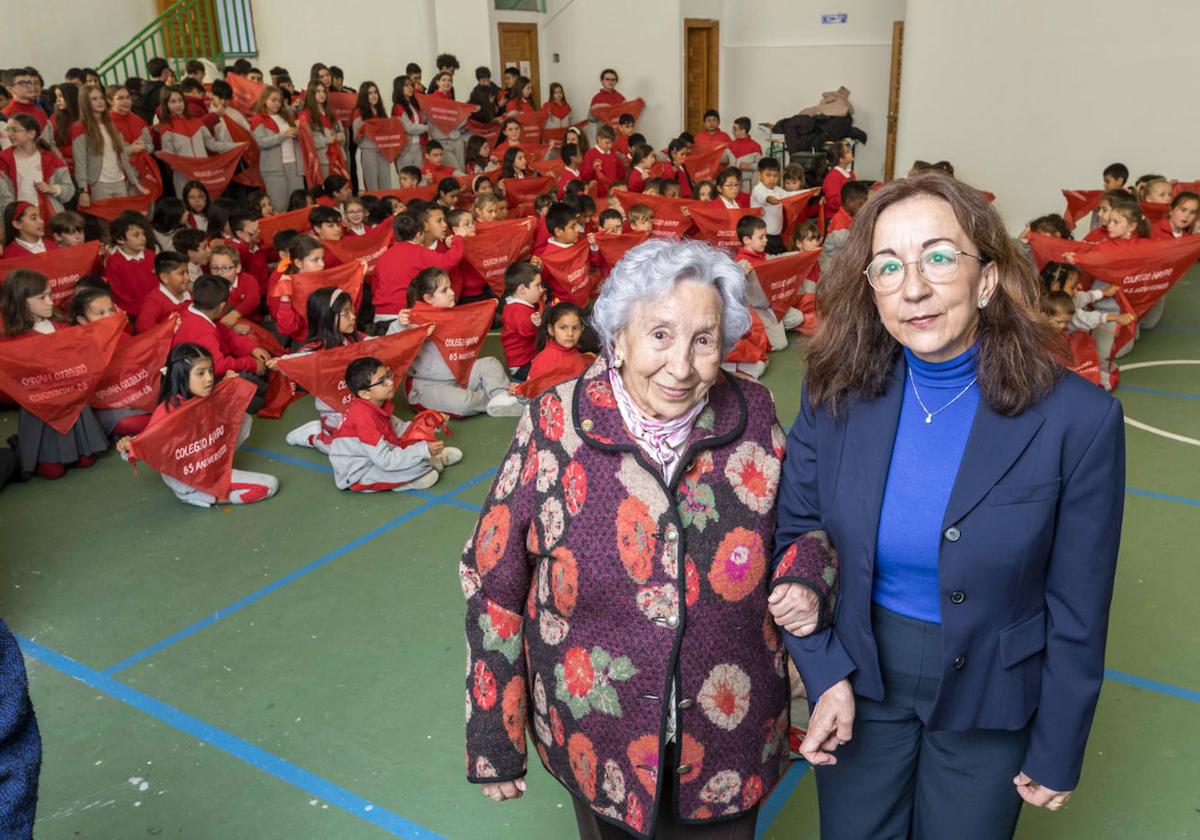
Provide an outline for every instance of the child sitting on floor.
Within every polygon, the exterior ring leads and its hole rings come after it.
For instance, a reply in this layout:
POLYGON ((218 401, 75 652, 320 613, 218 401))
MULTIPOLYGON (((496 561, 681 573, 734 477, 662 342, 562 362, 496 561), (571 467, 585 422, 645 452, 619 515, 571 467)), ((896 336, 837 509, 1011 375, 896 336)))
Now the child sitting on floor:
POLYGON ((501 314, 501 343, 509 371, 515 381, 521 382, 527 378, 531 364, 537 352, 538 329, 542 322, 541 306, 544 296, 544 290, 541 275, 533 265, 527 262, 518 262, 510 265, 505 272, 506 297, 501 314))
MULTIPOLYGON (((464 417, 485 412, 491 416, 519 416, 523 408, 508 392, 509 380, 500 361, 492 357, 480 357, 475 360, 470 370, 466 387, 460 386, 435 341, 426 341, 421 347, 410 369, 409 403, 454 416, 464 417)), ((389 334, 414 327, 414 315, 419 320, 422 310, 454 308, 455 300, 449 276, 440 268, 426 268, 414 277, 407 290, 407 308, 400 311, 388 330, 389 334)))
POLYGON ((462 451, 436 440, 402 440, 410 425, 392 414, 396 383, 392 371, 375 357, 364 357, 351 362, 346 368, 345 381, 353 396, 329 447, 329 456, 337 488, 361 492, 424 490, 436 484, 441 470, 462 460, 462 451))
MULTIPOLYGON (((171 412, 194 399, 205 399, 211 395, 217 380, 212 355, 201 345, 185 342, 172 348, 162 380, 159 402, 150 418, 147 428, 153 427, 171 412)), ((228 499, 218 499, 165 474, 161 475, 162 479, 181 501, 195 506, 207 508, 215 504, 248 504, 270 498, 278 492, 278 479, 272 475, 233 469, 228 499)), ((249 414, 244 414, 235 446, 240 446, 249 436, 252 420, 249 414)), ((124 437, 117 442, 116 449, 124 456, 128 456, 133 437, 124 437)))

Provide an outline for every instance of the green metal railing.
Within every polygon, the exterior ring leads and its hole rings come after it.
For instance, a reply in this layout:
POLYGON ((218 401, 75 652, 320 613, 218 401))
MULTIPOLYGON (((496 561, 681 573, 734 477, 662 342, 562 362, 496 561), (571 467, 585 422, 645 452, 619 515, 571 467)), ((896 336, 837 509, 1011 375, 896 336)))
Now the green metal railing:
POLYGON ((122 83, 131 76, 147 76, 146 66, 151 57, 165 58, 179 77, 183 76, 184 65, 191 58, 208 58, 220 68, 224 65, 227 56, 253 55, 257 53, 253 29, 253 22, 248 0, 178 0, 100 64, 99 73, 106 84, 122 83))

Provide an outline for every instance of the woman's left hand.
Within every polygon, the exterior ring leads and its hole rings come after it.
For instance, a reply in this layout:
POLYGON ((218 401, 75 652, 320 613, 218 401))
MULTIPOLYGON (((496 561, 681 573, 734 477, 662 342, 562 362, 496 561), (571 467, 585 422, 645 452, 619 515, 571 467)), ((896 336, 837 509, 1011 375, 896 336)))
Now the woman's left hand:
POLYGON ((817 629, 819 618, 820 604, 816 594, 812 589, 799 583, 787 583, 774 587, 768 599, 768 608, 776 624, 799 637, 810 635, 817 629))
POLYGON ((1051 811, 1056 811, 1063 807, 1072 795, 1073 791, 1056 791, 1038 784, 1023 772, 1019 772, 1013 781, 1018 793, 1024 802, 1035 807, 1043 807, 1051 811))
POLYGON ((485 784, 480 787, 483 795, 497 802, 518 798, 522 796, 526 790, 526 783, 524 778, 520 779, 492 784, 485 784))

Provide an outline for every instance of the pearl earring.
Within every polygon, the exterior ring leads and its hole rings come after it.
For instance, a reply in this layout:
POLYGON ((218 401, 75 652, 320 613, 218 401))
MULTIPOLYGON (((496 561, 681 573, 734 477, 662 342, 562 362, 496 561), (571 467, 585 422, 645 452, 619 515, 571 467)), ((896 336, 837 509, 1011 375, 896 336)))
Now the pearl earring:
POLYGON ((623 358, 619 357, 614 358, 613 364, 614 368, 619 369, 623 366, 623 358))
POLYGON ((984 309, 987 305, 990 298, 984 297, 979 300, 978 305, 978 309, 984 309))

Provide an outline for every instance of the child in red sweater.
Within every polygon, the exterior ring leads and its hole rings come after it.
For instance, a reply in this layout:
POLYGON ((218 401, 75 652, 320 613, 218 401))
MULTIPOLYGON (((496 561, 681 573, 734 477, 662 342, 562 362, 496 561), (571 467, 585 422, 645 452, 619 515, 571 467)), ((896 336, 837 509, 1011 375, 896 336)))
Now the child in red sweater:
POLYGON ((436 184, 446 178, 451 178, 460 173, 452 167, 444 164, 444 149, 438 141, 430 140, 425 148, 425 161, 421 171, 425 183, 436 184))
POLYGON ((260 246, 260 230, 258 220, 248 213, 236 211, 229 216, 230 243, 238 250, 242 269, 257 281, 260 299, 265 293, 267 283, 271 272, 265 252, 260 246))
POLYGON ((840 141, 827 149, 827 161, 830 168, 822 183, 822 190, 826 204, 826 214, 834 214, 841 206, 841 188, 847 181, 856 180, 856 175, 852 169, 854 158, 853 145, 848 141, 840 141))
POLYGON ((577 305, 568 301, 559 301, 547 311, 537 337, 538 351, 530 366, 525 386, 514 384, 509 391, 531 398, 563 382, 578 376, 588 369, 595 360, 595 354, 581 352, 579 344, 584 332, 583 312, 577 305))
POLYGON ((248 323, 238 323, 245 319, 256 322, 261 301, 261 295, 257 279, 242 270, 241 256, 237 248, 231 245, 222 243, 212 247, 209 264, 209 273, 227 280, 231 285, 230 296, 226 313, 221 321, 240 334, 248 334, 252 329, 248 323))
POLYGON ((136 318, 135 332, 139 333, 147 331, 163 321, 172 313, 186 308, 191 299, 189 289, 191 282, 189 274, 187 258, 177 252, 166 251, 155 256, 154 269, 159 281, 159 287, 145 298, 136 318))
POLYGON ((514 381, 523 382, 529 373, 530 365, 537 351, 537 341, 538 329, 542 322, 541 306, 544 298, 544 289, 541 276, 536 267, 526 261, 510 264, 505 273, 506 296, 501 314, 501 342, 507 366, 514 381))
POLYGON ((596 145, 584 155, 582 171, 584 179, 598 181, 598 196, 604 197, 613 183, 625 179, 626 175, 625 166, 613 149, 616 134, 611 125, 601 124, 596 131, 596 145))
POLYGON ((268 351, 259 347, 253 339, 238 335, 220 322, 228 301, 230 284, 226 280, 210 275, 203 275, 194 282, 192 304, 180 312, 180 324, 171 343, 173 347, 188 343, 196 344, 206 349, 212 357, 216 375, 221 376, 234 370, 259 387, 259 393, 250 404, 249 413, 255 413, 262 404, 267 382, 262 378, 275 364, 268 351))
POLYGON ((396 216, 393 223, 396 244, 392 245, 375 266, 377 281, 374 291, 375 323, 387 326, 396 319, 398 312, 407 306, 407 288, 413 278, 425 268, 437 268, 448 273, 456 267, 462 259, 464 248, 462 241, 449 232, 443 209, 434 205, 423 205, 418 208, 396 216))
POLYGON ((5 208, 5 233, 9 238, 9 242, 3 249, 2 259, 9 259, 44 253, 57 248, 56 242, 44 237, 46 220, 42 218, 39 208, 28 202, 18 201, 5 208))
POLYGON ((733 143, 733 138, 720 129, 720 116, 718 110, 710 109, 703 114, 703 130, 695 135, 695 146, 699 149, 704 149, 722 143, 729 144, 733 143))
POLYGON ((308 272, 321 271, 326 268, 324 248, 316 238, 303 234, 298 234, 292 238, 286 247, 286 260, 280 263, 284 268, 273 275, 268 285, 268 310, 279 334, 297 342, 303 341, 307 334, 307 326, 303 315, 292 305, 290 291, 279 292, 279 283, 285 276, 308 272))
POLYGON ((139 214, 123 214, 113 221, 110 230, 112 240, 117 246, 105 262, 105 277, 113 292, 114 300, 121 309, 132 315, 139 313, 144 299, 158 287, 158 279, 154 272, 154 252, 146 247, 152 233, 149 225, 139 214))

